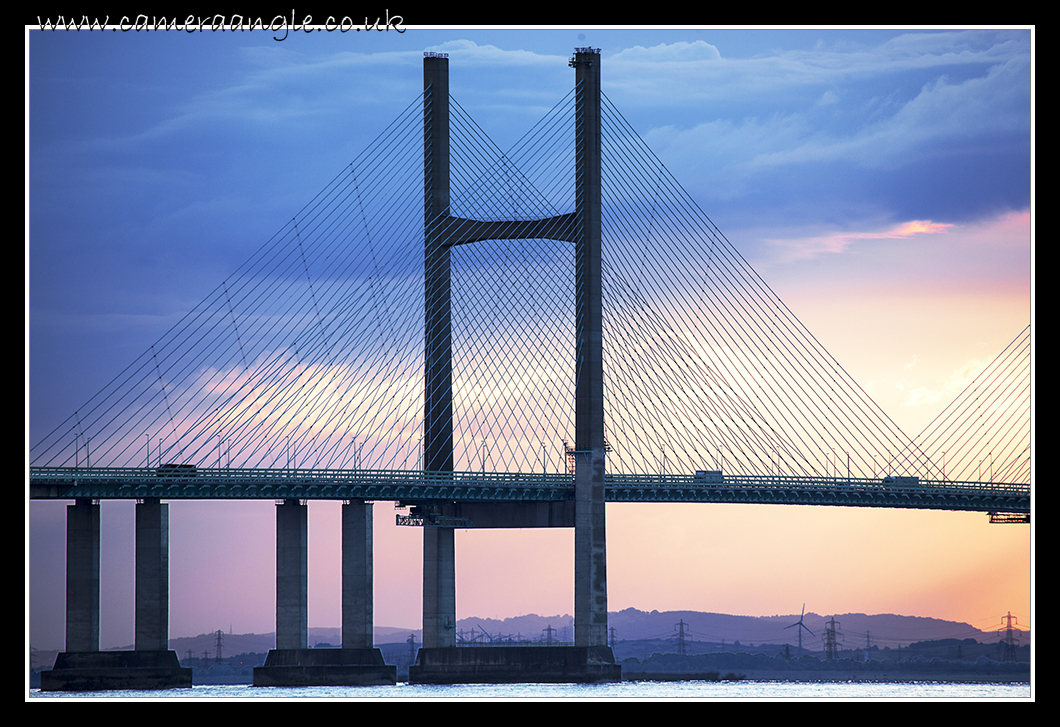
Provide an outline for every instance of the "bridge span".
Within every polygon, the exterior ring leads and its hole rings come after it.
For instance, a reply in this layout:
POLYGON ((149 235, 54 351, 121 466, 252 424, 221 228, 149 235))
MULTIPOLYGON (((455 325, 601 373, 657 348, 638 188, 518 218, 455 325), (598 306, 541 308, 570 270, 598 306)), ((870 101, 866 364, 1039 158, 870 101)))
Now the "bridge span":
MULTIPOLYGON (((129 499, 256 500, 267 499, 392 501, 411 505, 487 502, 565 502, 574 500, 574 479, 567 474, 348 469, 189 468, 185 470, 152 468, 37 468, 30 471, 30 496, 34 499, 129 499)), ((606 502, 734 503, 901 508, 1030 514, 1030 485, 1018 484, 948 481, 922 481, 917 478, 867 478, 720 474, 707 479, 693 474, 605 474, 606 502)), ((474 527, 473 520, 463 526, 474 527)))

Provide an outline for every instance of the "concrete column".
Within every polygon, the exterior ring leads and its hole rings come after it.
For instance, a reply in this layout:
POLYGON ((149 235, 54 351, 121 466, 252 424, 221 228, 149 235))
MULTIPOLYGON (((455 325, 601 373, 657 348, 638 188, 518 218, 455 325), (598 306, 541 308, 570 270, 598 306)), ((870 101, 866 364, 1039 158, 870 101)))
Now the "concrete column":
POLYGON ((443 648, 455 646, 456 638, 455 549, 454 529, 427 526, 423 528, 424 538, 423 569, 423 648, 443 648))
POLYGON ((307 561, 307 507, 296 499, 288 499, 277 505, 276 568, 277 575, 276 588, 276 646, 278 650, 307 648, 307 561))
MULTIPOLYGON (((450 255, 443 232, 450 213, 449 102, 448 57, 424 57, 424 159, 425 303, 425 375, 424 468, 429 471, 452 472, 453 466, 452 350, 450 294, 450 255)), ((423 635, 425 648, 455 646, 455 563, 454 530, 446 528, 424 527, 423 635)))
POLYGON ((605 473, 604 410, 602 338, 602 279, 600 54, 592 48, 578 48, 573 62, 576 72, 576 202, 582 235, 576 246, 576 323, 577 327, 575 440, 578 451, 575 474, 575 644, 579 646, 607 646, 607 600, 604 477, 605 473))
POLYGON ((100 506, 87 499, 78 499, 67 509, 66 604, 66 652, 99 652, 100 583, 99 578, 100 552, 100 506))
POLYGON ((168 525, 168 504, 162 504, 157 498, 148 498, 136 505, 135 600, 135 651, 168 650, 169 600, 169 575, 168 560, 169 548, 168 525))
POLYGON ((342 505, 342 647, 347 649, 354 648, 372 648, 374 643, 373 630, 373 515, 372 502, 354 501, 342 505))
POLYGON ((452 398, 452 353, 450 296, 451 286, 450 252, 444 234, 450 211, 449 106, 448 57, 424 57, 424 186, 425 278, 425 367, 424 470, 452 472, 453 463, 452 398))

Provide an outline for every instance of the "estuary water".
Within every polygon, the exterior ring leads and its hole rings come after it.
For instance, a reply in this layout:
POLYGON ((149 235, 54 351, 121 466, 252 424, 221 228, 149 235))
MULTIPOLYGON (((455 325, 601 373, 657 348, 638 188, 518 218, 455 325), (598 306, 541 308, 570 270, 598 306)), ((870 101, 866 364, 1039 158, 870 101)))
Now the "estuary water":
POLYGON ((400 684, 386 687, 310 687, 306 688, 258 687, 243 685, 206 685, 185 689, 153 691, 116 691, 89 693, 50 692, 30 691, 30 698, 91 700, 95 699, 208 700, 217 699, 240 700, 294 699, 399 700, 651 700, 696 699, 799 700, 808 699, 859 700, 1030 700, 1033 694, 1029 684, 930 682, 869 683, 865 682, 787 682, 746 680, 735 682, 682 681, 678 682, 627 682, 600 685, 542 684, 472 685, 437 686, 400 684))

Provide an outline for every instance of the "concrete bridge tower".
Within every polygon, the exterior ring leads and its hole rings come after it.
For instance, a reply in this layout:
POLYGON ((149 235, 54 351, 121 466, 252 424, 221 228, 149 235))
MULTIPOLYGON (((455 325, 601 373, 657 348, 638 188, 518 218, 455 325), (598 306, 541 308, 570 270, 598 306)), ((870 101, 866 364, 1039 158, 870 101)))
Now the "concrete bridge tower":
POLYGON ((575 244, 576 363, 576 431, 575 500, 572 507, 556 508, 540 503, 451 508, 445 514, 470 515, 475 527, 575 527, 575 647, 456 649, 455 545, 453 528, 425 521, 423 560, 423 648, 409 674, 412 682, 461 682, 471 678, 489 681, 607 681, 620 679, 620 671, 607 644, 607 600, 604 477, 606 469, 604 438, 602 323, 600 57, 598 49, 577 48, 570 64, 576 71, 576 212, 548 218, 496 222, 456 218, 450 209, 448 57, 428 52, 424 59, 425 396, 424 401, 424 468, 433 472, 453 472, 453 421, 450 250, 455 245, 490 239, 559 239, 575 244))

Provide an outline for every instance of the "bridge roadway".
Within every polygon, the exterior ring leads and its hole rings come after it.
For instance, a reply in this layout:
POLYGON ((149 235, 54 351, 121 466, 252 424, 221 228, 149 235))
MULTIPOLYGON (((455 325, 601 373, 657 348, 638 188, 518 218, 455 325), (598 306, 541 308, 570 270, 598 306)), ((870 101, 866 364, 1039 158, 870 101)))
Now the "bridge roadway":
MULTIPOLYGON (((557 502, 574 500, 574 478, 568 474, 469 472, 432 472, 406 470, 201 468, 189 467, 158 468, 30 468, 30 499, 267 499, 396 501, 407 504, 438 502, 557 502)), ((930 509, 1015 513, 1030 513, 1030 485, 1023 484, 941 481, 893 482, 866 478, 769 476, 724 474, 707 481, 690 474, 608 474, 605 478, 606 502, 677 502, 812 505, 930 509)))

